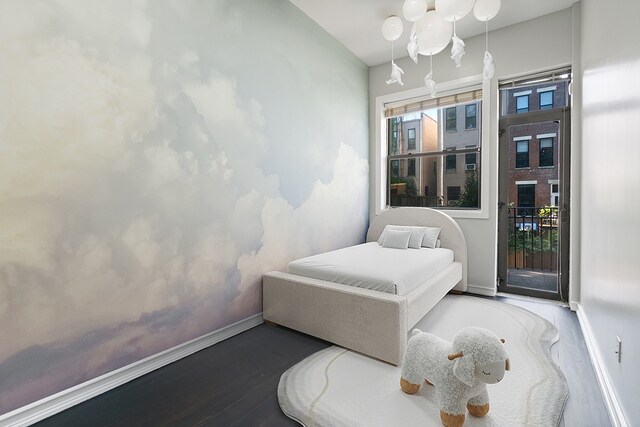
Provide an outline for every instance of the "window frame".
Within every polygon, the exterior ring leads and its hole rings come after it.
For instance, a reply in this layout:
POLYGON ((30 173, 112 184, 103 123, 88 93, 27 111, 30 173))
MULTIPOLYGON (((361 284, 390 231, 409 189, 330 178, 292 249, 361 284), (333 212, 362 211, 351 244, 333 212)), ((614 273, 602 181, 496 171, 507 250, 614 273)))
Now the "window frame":
POLYGON ((407 131, 407 151, 416 150, 417 145, 416 144, 416 139, 417 141, 416 134, 416 128, 414 127, 412 128, 408 128, 407 131), (410 136, 411 133, 413 133, 413 137, 410 136), (411 145, 413 145, 413 148, 411 148, 411 145))
POLYGON ((521 95, 514 95, 515 97, 515 104, 516 108, 515 110, 517 114, 520 113, 530 112, 530 94, 523 94, 521 95), (527 100, 527 105, 526 109, 524 108, 519 108, 518 106, 518 102, 520 99, 524 99, 525 97, 527 100))
POLYGON ((515 169, 530 169, 530 139, 522 139, 518 140, 514 140, 516 145, 515 150, 515 166, 514 164, 515 169), (519 158, 525 157, 524 155, 520 155, 525 151, 518 151, 519 147, 524 144, 526 144, 526 166, 519 165, 519 158))
POLYGON ((477 105, 475 104, 468 104, 464 106, 465 112, 465 130, 473 130, 477 129, 477 105), (474 113, 473 115, 469 115, 469 107, 473 107, 474 113), (473 119, 473 125, 471 126, 469 125, 469 121, 472 117, 473 119))
POLYGON ((448 107, 444 108, 445 124, 445 132, 456 132, 457 130, 457 106, 451 106, 453 107, 448 107), (452 118, 449 117, 449 111, 453 111, 453 113, 454 113, 452 118), (454 126, 450 127, 450 119, 452 119, 452 123, 453 125, 454 126))
POLYGON ((543 168, 551 168, 555 167, 554 154, 554 137, 544 137, 538 139, 539 150, 538 151, 538 167, 543 168), (547 164, 543 165, 542 163, 543 155, 543 150, 542 143, 544 142, 550 142, 551 146, 550 147, 550 158, 551 164, 547 164))
POLYGON ((549 90, 542 91, 538 93, 538 106, 539 110, 542 110, 553 109, 554 107, 555 90, 551 89, 549 90), (542 104, 542 96, 548 94, 550 94, 551 98, 551 103, 549 104, 542 104))
MULTIPOLYGON (((446 96, 478 89, 482 89, 483 95, 480 113, 481 117, 481 147, 479 163, 485 166, 479 177, 480 187, 479 201, 481 209, 447 209, 446 207, 438 209, 454 218, 465 218, 488 219, 494 203, 491 203, 490 180, 491 168, 497 167, 491 159, 497 155, 497 136, 493 137, 490 132, 492 119, 491 108, 497 101, 498 95, 497 90, 492 91, 492 81, 484 81, 483 75, 479 74, 450 81, 439 83, 438 88, 439 96, 446 96)), ((386 105, 403 102, 409 102, 413 99, 428 98, 422 86, 416 88, 383 95, 375 97, 375 117, 373 133, 372 148, 371 201, 370 218, 389 208, 386 204, 387 158, 386 132, 387 128, 384 113, 386 105)))

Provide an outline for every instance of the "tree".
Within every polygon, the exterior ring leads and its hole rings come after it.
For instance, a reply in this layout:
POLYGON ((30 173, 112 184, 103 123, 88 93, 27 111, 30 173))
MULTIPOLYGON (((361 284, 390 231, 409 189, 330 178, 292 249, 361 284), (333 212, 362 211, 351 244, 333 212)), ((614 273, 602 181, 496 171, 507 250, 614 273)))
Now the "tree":
POLYGON ((464 189, 460 197, 459 201, 458 206, 463 207, 472 207, 477 208, 479 207, 478 198, 478 191, 479 189, 477 171, 475 170, 468 170, 466 172, 464 189))

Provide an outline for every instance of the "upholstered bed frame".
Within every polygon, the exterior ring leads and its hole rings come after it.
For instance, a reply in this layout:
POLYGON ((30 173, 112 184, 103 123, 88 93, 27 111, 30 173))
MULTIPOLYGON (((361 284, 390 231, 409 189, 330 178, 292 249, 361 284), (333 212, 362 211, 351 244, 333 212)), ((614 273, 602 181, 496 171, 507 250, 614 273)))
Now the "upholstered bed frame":
POLYGON ((309 334, 347 348, 396 365, 401 363, 407 341, 407 332, 449 291, 465 292, 467 285, 467 251, 465 238, 458 224, 449 216, 439 211, 427 208, 402 207, 385 210, 373 219, 367 234, 367 242, 376 241, 387 224, 441 227, 440 239, 442 247, 452 249, 454 253, 454 263, 404 296, 391 294, 314 279, 282 272, 268 272, 263 277, 263 317, 267 321, 309 334))

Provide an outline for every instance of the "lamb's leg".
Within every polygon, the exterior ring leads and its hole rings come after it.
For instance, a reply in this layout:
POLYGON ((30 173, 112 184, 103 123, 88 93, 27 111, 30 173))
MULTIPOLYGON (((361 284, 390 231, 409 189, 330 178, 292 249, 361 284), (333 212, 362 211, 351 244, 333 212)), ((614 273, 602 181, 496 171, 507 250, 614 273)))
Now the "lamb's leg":
POLYGON ((400 379, 401 390, 408 394, 413 394, 419 391, 421 384, 414 384, 408 381, 403 378, 400 379))
POLYGON ((442 422, 445 427, 461 427, 464 423, 465 419, 465 415, 463 414, 458 415, 450 414, 441 410, 440 411, 440 417, 442 422))
POLYGON ((440 404, 440 417, 442 422, 445 427, 460 427, 464 424, 465 418, 465 400, 457 399, 451 394, 441 393, 440 389, 436 387, 436 395, 440 404))
POLYGON ((485 389, 479 394, 473 397, 468 401, 467 405, 467 409, 471 415, 478 417, 485 416, 489 411, 490 407, 489 402, 489 398, 488 393, 485 386, 485 389))

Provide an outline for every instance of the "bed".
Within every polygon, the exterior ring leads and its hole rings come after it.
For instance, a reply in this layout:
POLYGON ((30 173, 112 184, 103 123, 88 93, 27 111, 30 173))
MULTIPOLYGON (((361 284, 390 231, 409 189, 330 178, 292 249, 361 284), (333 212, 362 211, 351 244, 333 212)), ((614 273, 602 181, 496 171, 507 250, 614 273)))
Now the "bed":
MULTIPOLYGON (((448 292, 465 292, 467 285, 467 252, 465 238, 460 228, 454 220, 443 212, 427 208, 402 207, 385 210, 373 219, 367 233, 367 243, 361 246, 375 251, 378 240, 386 225, 406 225, 440 227, 439 242, 444 254, 448 250, 453 259, 423 281, 411 285, 399 293, 385 280, 383 272, 372 272, 369 280, 371 289, 360 286, 361 277, 349 284, 336 283, 325 276, 310 277, 304 266, 288 267, 297 273, 272 271, 263 275, 263 317, 266 321, 293 329, 322 339, 395 365, 401 364, 407 341, 407 333, 448 292)), ((414 248, 404 251, 394 250, 404 255, 418 253, 414 248)), ((361 270, 368 272, 376 269, 364 266, 361 270)))

